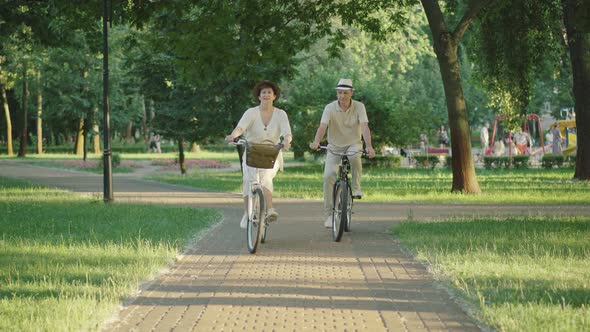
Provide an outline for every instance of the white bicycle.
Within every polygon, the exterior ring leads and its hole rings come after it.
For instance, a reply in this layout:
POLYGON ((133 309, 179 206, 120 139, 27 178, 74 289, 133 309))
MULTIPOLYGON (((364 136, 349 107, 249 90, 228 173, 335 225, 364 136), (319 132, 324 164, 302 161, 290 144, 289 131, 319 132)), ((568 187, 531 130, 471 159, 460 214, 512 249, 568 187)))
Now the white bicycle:
POLYGON ((246 237, 247 247, 250 253, 256 253, 259 243, 265 243, 270 223, 268 215, 263 187, 259 179, 259 170, 273 167, 279 152, 284 146, 280 143, 275 145, 271 144, 261 144, 248 142, 242 139, 236 140, 238 141, 229 144, 236 145, 241 145, 246 147, 246 165, 256 168, 256 180, 249 182, 247 205, 247 216, 248 218, 246 230, 246 237))

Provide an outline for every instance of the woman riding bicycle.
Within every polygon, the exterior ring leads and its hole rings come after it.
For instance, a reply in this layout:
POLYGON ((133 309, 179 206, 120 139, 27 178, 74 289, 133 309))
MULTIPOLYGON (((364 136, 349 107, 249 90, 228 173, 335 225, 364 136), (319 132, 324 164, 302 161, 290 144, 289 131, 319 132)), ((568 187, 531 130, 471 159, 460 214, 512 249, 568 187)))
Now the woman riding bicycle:
MULTIPOLYGON (((279 144, 281 136, 283 139, 283 150, 287 150, 290 148, 292 137, 290 125, 286 112, 273 106, 273 102, 279 98, 280 94, 280 90, 277 84, 270 81, 265 80, 256 84, 253 90, 254 97, 260 101, 259 106, 250 108, 244 113, 236 127, 231 134, 226 136, 225 141, 232 142, 238 137, 243 135, 248 142, 257 143, 279 144)), ((267 214, 270 221, 277 221, 279 214, 272 206, 273 179, 282 165, 282 155, 280 152, 277 161, 272 169, 259 169, 246 165, 246 156, 244 156, 242 165, 243 173, 243 193, 245 205, 245 211, 240 223, 240 228, 246 228, 247 222, 247 208, 248 186, 250 182, 255 181, 258 173, 259 180, 264 189, 264 194, 268 210, 267 214)))
MULTIPOLYGON (((325 108, 313 142, 309 145, 311 149, 318 150, 320 142, 327 131, 329 148, 338 152, 354 152, 362 150, 361 134, 365 142, 367 153, 370 159, 376 155, 371 143, 371 136, 365 106, 360 102, 351 99, 354 92, 351 79, 341 79, 336 87, 337 95, 337 100, 329 104, 325 108)), ((325 219, 324 227, 332 227, 332 193, 340 161, 340 157, 328 152, 325 164, 323 191, 324 195, 325 219)), ((359 153, 350 158, 352 177, 353 196, 358 199, 362 196, 360 185, 361 181, 362 165, 359 153)))

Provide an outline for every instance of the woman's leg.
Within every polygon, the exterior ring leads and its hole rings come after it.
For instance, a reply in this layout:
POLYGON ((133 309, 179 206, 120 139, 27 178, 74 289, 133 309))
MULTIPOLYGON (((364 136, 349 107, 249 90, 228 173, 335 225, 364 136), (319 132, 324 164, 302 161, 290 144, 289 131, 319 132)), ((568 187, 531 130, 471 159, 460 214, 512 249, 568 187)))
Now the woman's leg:
POLYGON ((279 168, 279 163, 275 163, 273 169, 269 169, 259 170, 260 183, 262 184, 265 197, 265 201, 267 210, 269 210, 273 208, 272 200, 274 188, 273 181, 274 178, 278 172, 279 168))
POLYGON ((273 208, 272 201, 272 192, 265 187, 264 188, 265 201, 266 203, 267 209, 269 209, 273 208))

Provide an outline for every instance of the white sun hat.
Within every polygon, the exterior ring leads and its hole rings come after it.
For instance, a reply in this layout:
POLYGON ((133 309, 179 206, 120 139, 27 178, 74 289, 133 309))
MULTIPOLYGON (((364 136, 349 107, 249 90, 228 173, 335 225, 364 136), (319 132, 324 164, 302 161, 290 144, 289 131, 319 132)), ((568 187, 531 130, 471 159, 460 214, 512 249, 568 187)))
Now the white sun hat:
POLYGON ((354 90, 351 79, 340 79, 336 88, 338 90, 354 90))

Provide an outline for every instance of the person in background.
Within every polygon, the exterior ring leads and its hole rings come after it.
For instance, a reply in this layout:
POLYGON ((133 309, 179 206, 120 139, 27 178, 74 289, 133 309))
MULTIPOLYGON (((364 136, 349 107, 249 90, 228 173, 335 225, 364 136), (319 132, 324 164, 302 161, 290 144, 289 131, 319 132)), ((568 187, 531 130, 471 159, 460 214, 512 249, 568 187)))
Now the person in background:
POLYGON ((447 132, 444 126, 441 126, 438 132, 438 138, 440 146, 441 149, 445 148, 449 143, 449 137, 447 132))
POLYGON ((481 127, 480 132, 481 152, 485 155, 489 146, 489 130, 490 124, 491 123, 487 122, 481 127))
POLYGON ((421 133, 423 134, 420 134, 420 148, 422 153, 425 154, 426 154, 428 147, 429 143, 428 141, 428 137, 425 133, 421 133))
MULTIPOLYGON (((352 99, 354 90, 351 79, 340 79, 336 88, 337 99, 325 107, 314 140, 309 146, 313 150, 317 150, 326 132, 327 132, 328 148, 339 153, 361 151, 363 147, 362 139, 364 139, 367 153, 370 159, 376 155, 372 146, 370 129, 367 122, 369 122, 364 104, 352 99)), ((325 163, 323 188, 324 198, 325 218, 324 227, 331 227, 332 223, 331 217, 333 208, 332 204, 333 188, 336 178, 340 161, 340 156, 335 155, 328 151, 325 163)), ((353 197, 359 200, 362 196, 361 183, 362 167, 361 154, 359 153, 349 158, 351 164, 353 197)))
MULTIPOLYGON (((260 103, 257 107, 249 108, 243 115, 234 130, 224 139, 228 142, 233 142, 235 139, 243 134, 245 138, 248 142, 264 144, 279 144, 282 136, 283 138, 283 150, 290 149, 292 138, 290 125, 287 113, 283 110, 273 106, 274 101, 278 99, 280 95, 280 89, 278 85, 271 81, 265 80, 256 84, 253 91, 253 95, 258 99, 260 103)), ((246 165, 247 158, 244 154, 242 163, 243 171, 243 195, 245 207, 244 214, 240 223, 241 228, 247 228, 247 201, 249 183, 257 179, 257 171, 264 191, 267 209, 267 216, 272 223, 277 220, 279 216, 278 212, 273 207, 272 201, 273 185, 273 180, 282 164, 282 154, 280 153, 272 169, 259 169, 246 165)))
POLYGON ((552 128, 549 128, 546 133, 545 136, 545 148, 548 148, 552 146, 553 140, 552 128))
POLYGON ((155 137, 156 152, 159 153, 161 153, 161 137, 158 133, 155 137))
POLYGON ((559 156, 563 154, 562 147, 562 138, 561 133, 558 126, 556 124, 551 131, 553 137, 552 154, 556 156, 559 156))
POLYGON ((150 134, 149 143, 149 148, 150 152, 154 153, 158 150, 157 149, 156 141, 154 133, 152 133, 150 134))
POLYGON ((514 142, 516 145, 517 150, 518 154, 529 154, 530 152, 529 148, 532 144, 532 140, 530 136, 527 132, 523 132, 522 128, 519 128, 519 130, 514 136, 514 142))

